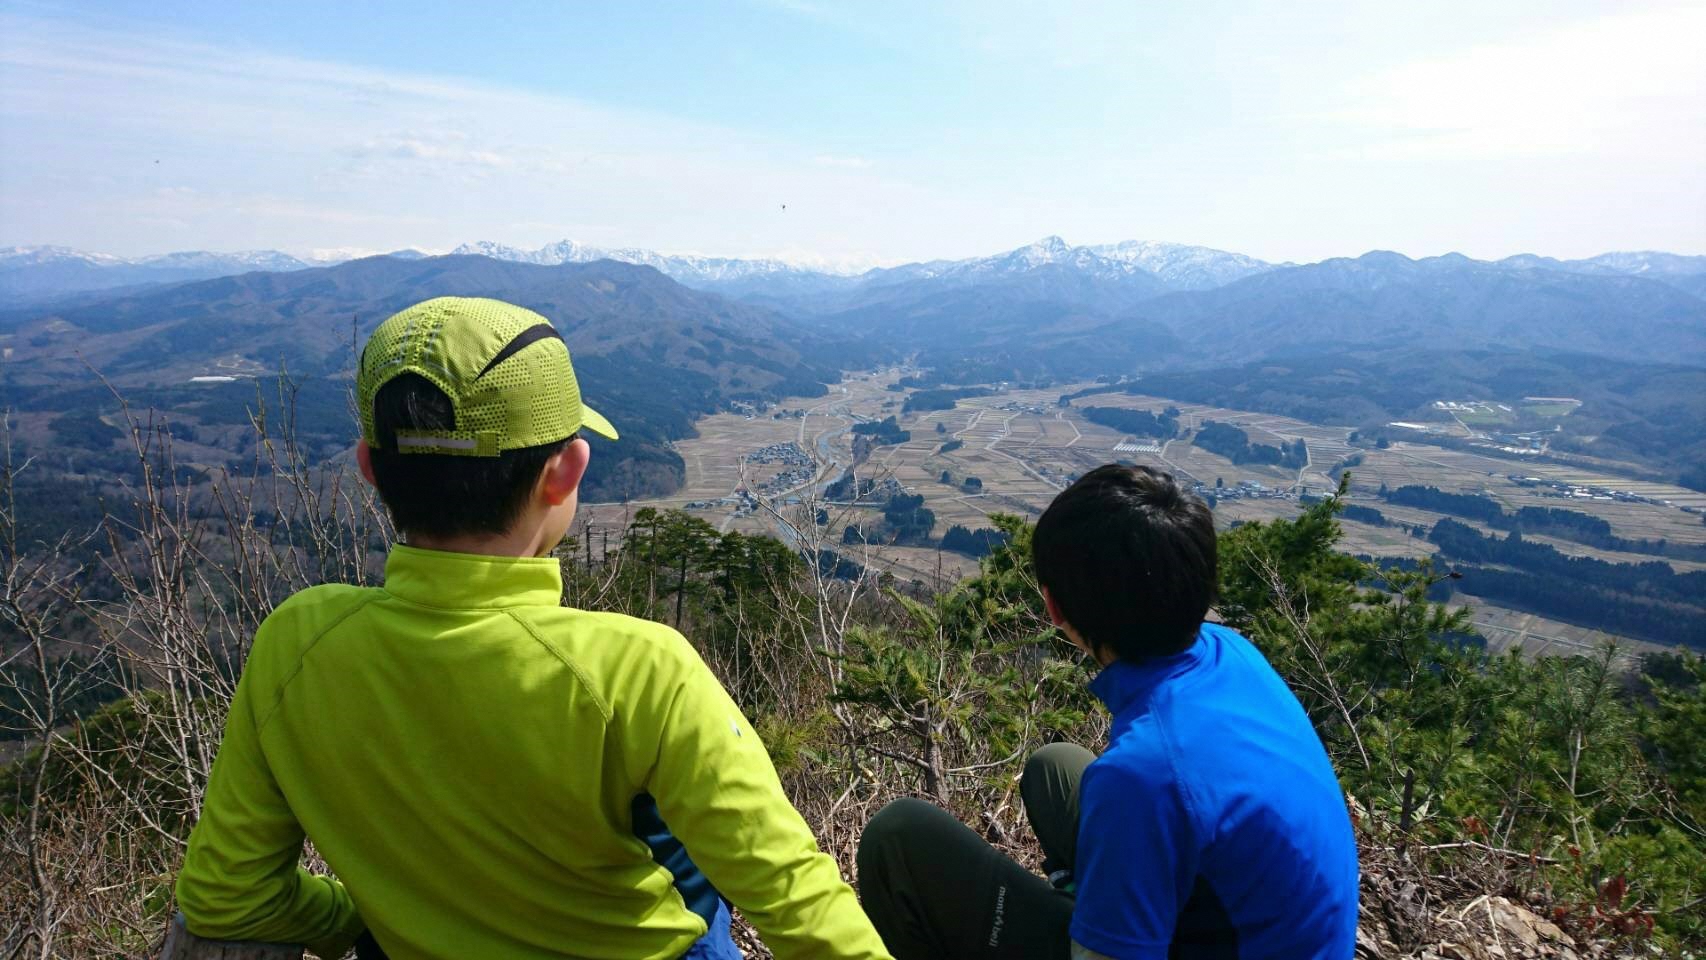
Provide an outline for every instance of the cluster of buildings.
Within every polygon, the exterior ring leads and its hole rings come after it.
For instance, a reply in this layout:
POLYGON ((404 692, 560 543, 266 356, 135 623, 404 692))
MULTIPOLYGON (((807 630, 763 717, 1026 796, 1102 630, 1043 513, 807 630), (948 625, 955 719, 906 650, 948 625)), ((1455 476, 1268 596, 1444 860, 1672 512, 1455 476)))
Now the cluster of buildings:
POLYGON ((1461 402, 1440 400, 1432 404, 1434 409, 1456 413, 1476 414, 1485 411, 1490 413, 1494 407, 1506 413, 1514 413, 1513 409, 1506 404, 1480 401, 1465 401, 1461 402))
MULTIPOLYGON (((1593 485, 1574 484, 1553 479, 1531 476, 1513 475, 1506 477, 1518 486, 1544 489, 1543 496, 1552 496, 1569 499, 1607 501, 1665 506, 1673 506, 1671 501, 1658 499, 1623 490, 1593 485)), ((1689 507, 1682 508, 1693 513, 1689 507)))
POLYGON ((756 485, 759 494, 769 496, 809 483, 816 478, 818 467, 811 455, 794 442, 785 442, 762 447, 744 456, 743 461, 750 464, 782 464, 785 469, 756 485))
POLYGON ((690 511, 703 510, 713 510, 734 507, 734 516, 742 517, 755 512, 758 508, 757 498, 744 486, 730 494, 713 500, 695 500, 683 504, 683 508, 690 511))
POLYGON ((1547 450, 1547 437, 1539 433, 1516 434, 1490 433, 1486 435, 1489 445, 1505 453, 1518 454, 1544 454, 1547 450))
POLYGON ((801 466, 814 464, 811 456, 795 442, 789 442, 767 445, 749 453, 742 458, 746 463, 780 463, 792 466, 801 466))
POLYGON ((815 465, 800 467, 791 467, 762 482, 757 485, 758 492, 763 495, 770 496, 810 483, 816 478, 817 470, 815 465))
MULTIPOLYGON (((1189 485, 1191 492, 1211 503, 1233 500, 1252 500, 1256 499, 1289 500, 1296 499, 1296 495, 1289 489, 1272 487, 1254 481, 1240 481, 1231 486, 1207 484, 1199 480, 1192 479, 1189 485)), ((1069 484, 1076 481, 1079 475, 1075 473, 1066 475, 1063 479, 1069 484)))
POLYGON ((1275 499, 1284 500, 1293 499, 1293 494, 1287 489, 1273 488, 1255 481, 1239 481, 1236 485, 1216 487, 1195 480, 1192 485, 1193 492, 1205 499, 1213 498, 1220 501, 1247 499, 1275 499))

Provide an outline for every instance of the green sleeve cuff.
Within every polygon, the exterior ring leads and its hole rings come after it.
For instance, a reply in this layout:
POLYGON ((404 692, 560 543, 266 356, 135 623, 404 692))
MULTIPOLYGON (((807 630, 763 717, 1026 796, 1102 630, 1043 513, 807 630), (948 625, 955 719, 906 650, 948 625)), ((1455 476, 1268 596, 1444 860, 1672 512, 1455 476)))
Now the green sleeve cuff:
POLYGON ((352 909, 346 918, 334 932, 323 938, 307 944, 307 948, 323 960, 339 960, 353 948, 355 942, 366 929, 366 925, 359 913, 352 909))
POLYGON ((322 937, 309 941, 305 947, 324 960, 341 960, 353 947, 356 941, 366 929, 366 924, 343 885, 332 877, 311 875, 304 868, 299 868, 304 875, 304 882, 322 884, 329 889, 334 913, 332 930, 322 937))

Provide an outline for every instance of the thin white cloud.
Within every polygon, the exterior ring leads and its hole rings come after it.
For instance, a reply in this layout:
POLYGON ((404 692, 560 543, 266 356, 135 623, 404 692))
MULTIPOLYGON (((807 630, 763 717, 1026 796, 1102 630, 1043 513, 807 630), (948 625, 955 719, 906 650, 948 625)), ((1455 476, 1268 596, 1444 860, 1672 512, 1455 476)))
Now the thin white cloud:
POLYGON ((931 199, 903 182, 871 176, 866 158, 815 154, 790 144, 693 121, 469 81, 386 71, 0 17, 0 113, 9 148, 0 159, 0 217, 9 233, 142 253, 184 241, 199 246, 363 247, 444 246, 482 237, 526 245, 561 239, 560 235, 507 233, 514 223, 564 221, 590 226, 578 239, 597 244, 742 250, 808 246, 883 209, 929 210, 931 199), (143 216, 183 221, 185 241, 134 227, 143 216), (162 186, 194 189, 194 196, 158 193, 162 186))
POLYGON ((1402 63, 1353 87, 1354 103, 1323 118, 1362 129, 1370 137, 1362 151, 1370 158, 1617 157, 1671 153, 1706 165, 1706 62, 1701 39, 1706 36, 1706 5, 1616 10, 1591 20, 1541 27, 1533 33, 1501 43, 1474 46, 1456 54, 1402 63))
POLYGON ((813 162, 820 166, 850 169, 862 169, 870 167, 872 163, 869 159, 857 156, 842 156, 826 154, 821 154, 813 157, 813 162))

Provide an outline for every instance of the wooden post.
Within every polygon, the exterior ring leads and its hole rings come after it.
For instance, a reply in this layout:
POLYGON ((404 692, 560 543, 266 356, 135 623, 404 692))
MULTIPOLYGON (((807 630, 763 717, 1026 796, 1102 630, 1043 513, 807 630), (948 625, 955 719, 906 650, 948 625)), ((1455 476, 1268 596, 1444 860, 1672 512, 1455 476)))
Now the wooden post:
POLYGON ((303 960, 304 947, 297 945, 207 940, 187 932, 184 915, 176 913, 167 934, 158 960, 303 960))

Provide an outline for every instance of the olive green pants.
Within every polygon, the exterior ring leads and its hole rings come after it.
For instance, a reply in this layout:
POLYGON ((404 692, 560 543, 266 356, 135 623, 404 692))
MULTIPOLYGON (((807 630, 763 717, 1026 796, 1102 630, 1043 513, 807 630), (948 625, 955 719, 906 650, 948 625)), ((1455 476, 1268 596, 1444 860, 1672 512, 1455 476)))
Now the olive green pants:
MULTIPOLYGON (((996 850, 945 810, 920 800, 905 797, 884 807, 864 829, 857 853, 860 892, 866 912, 896 960, 1027 958, 1069 960, 1069 928, 1074 898, 996 850)), ((1072 871, 1078 830, 1079 781, 1094 755, 1080 746, 1061 743, 1041 748, 1027 762, 1019 787, 1026 816, 1043 849, 1045 871, 1072 871)))

